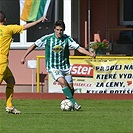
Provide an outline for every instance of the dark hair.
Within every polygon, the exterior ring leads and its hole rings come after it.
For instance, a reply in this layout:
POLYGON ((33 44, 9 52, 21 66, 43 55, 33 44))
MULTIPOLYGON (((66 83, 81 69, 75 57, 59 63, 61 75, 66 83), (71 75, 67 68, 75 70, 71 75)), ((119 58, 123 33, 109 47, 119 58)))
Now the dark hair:
POLYGON ((65 23, 61 20, 57 20, 54 25, 54 29, 57 27, 55 26, 59 26, 63 28, 64 31, 65 29, 65 23))
POLYGON ((0 22, 4 22, 5 17, 6 18, 5 14, 1 11, 0 12, 0 22))

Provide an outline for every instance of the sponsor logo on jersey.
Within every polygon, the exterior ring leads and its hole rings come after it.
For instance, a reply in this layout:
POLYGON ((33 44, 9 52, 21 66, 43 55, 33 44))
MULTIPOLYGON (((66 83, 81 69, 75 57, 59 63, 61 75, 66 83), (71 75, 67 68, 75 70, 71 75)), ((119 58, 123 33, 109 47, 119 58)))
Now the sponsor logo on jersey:
POLYGON ((74 64, 72 65, 71 66, 71 72, 73 76, 78 77, 93 77, 93 67, 91 65, 87 64, 74 64))
POLYGON ((52 50, 54 51, 52 52, 61 52, 62 50, 62 46, 58 45, 57 45, 55 46, 54 46, 52 50))

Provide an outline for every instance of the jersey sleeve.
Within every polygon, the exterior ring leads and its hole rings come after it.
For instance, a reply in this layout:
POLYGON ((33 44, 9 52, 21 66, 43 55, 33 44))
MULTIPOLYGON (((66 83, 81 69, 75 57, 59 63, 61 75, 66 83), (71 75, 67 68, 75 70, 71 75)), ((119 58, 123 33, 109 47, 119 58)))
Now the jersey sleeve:
POLYGON ((34 44, 38 47, 46 46, 45 45, 46 43, 45 36, 42 37, 34 42, 34 44))
POLYGON ((24 28, 24 26, 22 25, 10 25, 8 26, 12 32, 12 34, 22 33, 24 28))
POLYGON ((71 37, 68 37, 68 43, 70 48, 77 49, 79 48, 79 44, 74 41, 71 37))

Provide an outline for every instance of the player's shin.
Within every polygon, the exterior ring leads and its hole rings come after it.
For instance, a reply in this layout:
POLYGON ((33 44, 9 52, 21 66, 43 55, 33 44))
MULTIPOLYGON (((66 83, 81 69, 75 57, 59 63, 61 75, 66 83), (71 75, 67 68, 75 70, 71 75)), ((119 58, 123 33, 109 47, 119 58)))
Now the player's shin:
POLYGON ((73 97, 71 92, 68 86, 64 87, 62 90, 63 92, 70 101, 71 99, 71 101, 74 105, 76 102, 73 97))
POLYGON ((72 96, 74 96, 74 89, 71 89, 72 96))
POLYGON ((9 107, 9 108, 13 106, 12 103, 13 96, 13 92, 14 84, 7 84, 6 91, 6 106, 9 107))

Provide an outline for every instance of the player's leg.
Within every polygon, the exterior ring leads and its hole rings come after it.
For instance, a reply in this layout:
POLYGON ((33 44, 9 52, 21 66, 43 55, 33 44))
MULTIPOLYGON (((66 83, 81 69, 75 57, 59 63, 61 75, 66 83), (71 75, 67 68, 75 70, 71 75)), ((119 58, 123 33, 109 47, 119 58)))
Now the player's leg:
POLYGON ((7 62, 5 61, 3 61, 3 59, 1 55, 0 56, 0 84, 1 84, 4 78, 5 73, 7 66, 7 62))
MULTIPOLYGON (((55 81, 59 82, 60 86, 61 84, 62 90, 63 92, 68 99, 72 101, 71 102, 74 104, 72 105, 78 105, 72 95, 71 91, 65 78, 64 79, 64 75, 62 71, 60 70, 59 70, 55 69, 57 70, 53 69, 50 71, 50 73, 54 80, 57 80, 55 81)), ((78 110, 82 107, 81 106, 76 109, 77 110, 78 110)))
POLYGON ((60 79, 59 77, 57 81, 60 83, 61 87, 62 85, 62 90, 63 92, 69 100, 73 103, 74 107, 77 111, 81 108, 81 105, 78 104, 73 97, 69 87, 68 88, 66 80, 62 77, 60 77, 60 79))
POLYGON ((10 108, 13 106, 12 103, 13 98, 13 94, 14 90, 13 90, 15 83, 14 77, 12 76, 11 76, 5 79, 6 84, 7 82, 6 91, 6 106, 10 108))
MULTIPOLYGON (((66 73, 65 80, 66 80, 69 87, 71 91, 73 97, 74 93, 73 81, 72 76, 70 70, 66 73)), ((74 106, 76 110, 79 110, 81 107, 81 105, 80 105, 76 103, 75 102, 74 106)))
POLYGON ((70 89, 66 81, 63 77, 59 77, 57 80, 61 86, 62 88, 63 93, 65 94, 67 98, 71 100, 74 105, 76 102, 73 97, 70 89))
POLYGON ((51 69, 49 72, 54 80, 58 82, 59 82, 60 86, 61 85, 63 93, 65 94, 67 98, 72 99, 72 103, 75 103, 75 99, 74 101, 72 94, 68 85, 68 84, 64 78, 64 75, 62 71, 58 69, 51 69))
POLYGON ((6 89, 6 111, 9 113, 18 114, 22 113, 21 112, 14 108, 12 103, 14 90, 15 80, 13 75, 12 74, 12 73, 8 67, 7 66, 6 73, 4 79, 7 84, 6 89))
POLYGON ((74 90, 73 83, 69 83, 71 84, 68 84, 72 94, 73 97, 74 95, 74 90))
POLYGON ((12 104, 13 90, 15 82, 14 78, 9 68, 8 69, 8 64, 7 57, 3 55, 0 55, 0 85, 4 79, 7 84, 6 91, 6 111, 9 112, 17 114, 15 113, 21 113, 21 112, 14 108, 12 104))
POLYGON ((72 76, 70 70, 66 71, 65 70, 64 76, 65 74, 65 80, 67 81, 67 85, 70 89, 73 97, 74 93, 73 81, 72 76))

